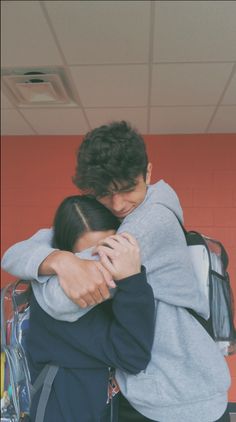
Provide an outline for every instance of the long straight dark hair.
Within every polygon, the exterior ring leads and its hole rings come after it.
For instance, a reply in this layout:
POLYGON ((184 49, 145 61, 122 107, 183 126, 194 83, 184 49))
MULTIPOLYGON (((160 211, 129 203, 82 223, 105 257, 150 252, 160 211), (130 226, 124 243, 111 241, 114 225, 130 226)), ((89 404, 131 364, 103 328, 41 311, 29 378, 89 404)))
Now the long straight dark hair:
POLYGON ((121 222, 105 207, 95 199, 85 195, 76 195, 67 197, 61 203, 56 211, 53 224, 54 229, 54 233, 52 242, 52 246, 61 250, 72 251, 76 241, 87 231, 96 231, 117 230, 121 222))

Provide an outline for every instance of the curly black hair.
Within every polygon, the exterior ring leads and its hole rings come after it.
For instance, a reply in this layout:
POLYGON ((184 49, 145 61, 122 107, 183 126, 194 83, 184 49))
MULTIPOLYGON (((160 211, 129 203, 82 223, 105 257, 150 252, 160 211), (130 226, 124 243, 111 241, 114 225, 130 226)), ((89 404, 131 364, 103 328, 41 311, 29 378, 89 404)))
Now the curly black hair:
POLYGON ((73 179, 74 184, 83 191, 94 195, 98 197, 108 194, 110 190, 115 191, 120 186, 127 188, 131 188, 135 186, 137 176, 143 175, 145 180, 147 170, 148 160, 145 143, 141 135, 126 122, 120 121, 99 127, 86 134, 84 139, 78 151, 76 173, 73 179))

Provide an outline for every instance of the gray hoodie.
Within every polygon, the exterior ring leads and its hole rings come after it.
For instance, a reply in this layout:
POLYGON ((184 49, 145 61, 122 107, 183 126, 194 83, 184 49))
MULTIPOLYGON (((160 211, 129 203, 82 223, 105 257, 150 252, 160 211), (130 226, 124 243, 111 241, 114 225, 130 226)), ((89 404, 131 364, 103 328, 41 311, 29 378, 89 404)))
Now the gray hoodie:
MULTIPOLYGON (((230 377, 227 365, 217 346, 204 329, 184 307, 192 308, 205 318, 209 311, 205 296, 201 292, 194 274, 184 235, 175 214, 183 221, 182 210, 177 196, 171 187, 162 180, 154 185, 149 186, 145 199, 121 224, 118 232, 127 231, 136 237, 140 245, 142 257, 142 263, 146 266, 148 279, 153 289, 156 302, 156 318, 155 333, 151 360, 146 370, 137 375, 132 375, 116 370, 116 377, 122 392, 134 408, 147 417, 162 422, 211 422, 217 420, 223 413, 227 404, 227 391, 230 385, 230 377)), ((53 250, 50 246, 52 234, 51 230, 42 230, 31 238, 12 247, 5 253, 2 263, 3 268, 14 275, 29 279, 34 278, 40 282, 33 282, 33 288, 37 299, 41 307, 53 317, 70 321, 77 319, 89 310, 80 309, 66 297, 54 275, 48 283, 49 277, 38 276, 38 268, 43 259, 53 250)), ((90 249, 80 256, 91 260, 90 249)))

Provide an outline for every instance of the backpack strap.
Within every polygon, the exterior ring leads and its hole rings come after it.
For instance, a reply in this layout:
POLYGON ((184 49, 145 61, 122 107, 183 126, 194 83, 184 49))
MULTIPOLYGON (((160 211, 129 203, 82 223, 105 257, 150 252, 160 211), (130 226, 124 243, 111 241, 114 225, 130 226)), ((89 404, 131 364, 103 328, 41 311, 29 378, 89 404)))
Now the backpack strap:
POLYGON ((194 310, 190 308, 186 308, 187 311, 200 323, 210 336, 214 339, 214 333, 211 318, 210 318, 207 320, 206 320, 198 314, 194 310))
MULTIPOLYGON (((187 246, 199 245, 200 244, 204 245, 206 247, 208 254, 209 262, 211 266, 211 261, 210 256, 204 237, 199 233, 195 231, 187 231, 183 224, 181 220, 174 211, 170 208, 162 204, 164 206, 172 212, 176 218, 184 234, 185 239, 187 246)), ((203 327, 212 338, 214 339, 214 334, 212 322, 212 318, 211 317, 207 320, 200 316, 197 312, 190 308, 185 308, 203 327)))
POLYGON ((51 365, 47 364, 43 369, 38 376, 32 387, 32 393, 31 397, 35 396, 34 395, 41 387, 43 384, 43 387, 40 395, 38 404, 36 414, 35 422, 43 422, 48 401, 53 383, 59 369, 59 367, 55 365, 51 365))

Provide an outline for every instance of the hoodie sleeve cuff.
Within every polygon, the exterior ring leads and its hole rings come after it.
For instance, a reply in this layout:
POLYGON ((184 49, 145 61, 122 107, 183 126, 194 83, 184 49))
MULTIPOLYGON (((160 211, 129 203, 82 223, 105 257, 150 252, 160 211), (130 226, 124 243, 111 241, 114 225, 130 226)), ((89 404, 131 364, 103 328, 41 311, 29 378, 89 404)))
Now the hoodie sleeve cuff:
POLYGON ((141 269, 141 271, 128 277, 115 281, 116 284, 118 288, 120 287, 124 287, 125 285, 129 286, 128 285, 135 283, 137 287, 141 285, 142 287, 144 279, 146 282, 146 269, 142 264, 141 269), (140 284, 139 282, 140 280, 140 284))

